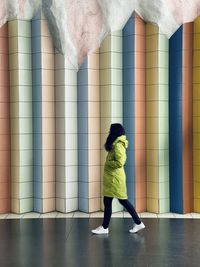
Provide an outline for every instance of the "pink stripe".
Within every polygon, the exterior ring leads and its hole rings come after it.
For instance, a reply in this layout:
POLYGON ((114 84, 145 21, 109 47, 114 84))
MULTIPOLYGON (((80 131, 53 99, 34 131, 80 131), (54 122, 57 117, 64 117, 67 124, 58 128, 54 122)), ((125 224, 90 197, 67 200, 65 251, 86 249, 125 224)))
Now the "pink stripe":
POLYGON ((10 212, 10 198, 11 194, 10 189, 11 191, 10 180, 10 129, 9 114, 10 116, 9 107, 9 81, 8 58, 8 39, 7 37, 8 33, 7 24, 0 28, 0 57, 1 61, 0 74, 0 121, 1 125, 0 134, 0 213, 10 212))

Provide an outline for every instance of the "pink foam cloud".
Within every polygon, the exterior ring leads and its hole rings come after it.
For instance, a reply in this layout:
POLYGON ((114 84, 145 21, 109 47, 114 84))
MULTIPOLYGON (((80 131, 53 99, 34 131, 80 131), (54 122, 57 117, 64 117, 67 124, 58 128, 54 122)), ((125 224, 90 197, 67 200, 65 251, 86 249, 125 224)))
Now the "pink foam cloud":
POLYGON ((177 23, 181 25, 181 24, 193 21, 196 17, 200 15, 200 1, 198 0, 167 0, 167 3, 177 23))
POLYGON ((18 4, 19 6, 19 17, 22 17, 23 19, 25 10, 25 5, 27 1, 28 0, 19 0, 18 4))
POLYGON ((0 27, 5 23, 6 23, 7 18, 6 14, 7 16, 6 4, 4 0, 1 0, 0 3, 0 27))
POLYGON ((99 45, 99 37, 102 27, 102 15, 101 10, 96 0, 91 0, 87 1, 83 0, 72 0, 66 1, 67 19, 67 23, 66 23, 68 31, 70 35, 71 42, 72 42, 77 52, 78 60, 78 65, 82 64, 83 59, 89 51, 96 49, 99 45))

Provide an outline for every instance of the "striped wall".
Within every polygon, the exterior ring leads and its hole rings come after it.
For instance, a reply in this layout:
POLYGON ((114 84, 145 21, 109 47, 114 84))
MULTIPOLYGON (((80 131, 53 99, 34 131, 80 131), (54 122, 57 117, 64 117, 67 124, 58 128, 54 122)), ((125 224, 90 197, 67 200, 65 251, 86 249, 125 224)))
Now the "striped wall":
POLYGON ((0 126, 0 184, 0 213, 10 212, 11 204, 11 183, 10 159, 10 148, 11 144, 10 135, 10 111, 9 104, 10 100, 9 83, 9 71, 8 38, 8 26, 7 24, 0 28, 0 126))
POLYGON ((200 18, 198 18, 194 21, 193 36, 193 180, 194 200, 194 211, 196 212, 200 212, 200 18))
POLYGON ((193 25, 192 23, 188 23, 179 28, 177 32, 170 38, 169 74, 169 128, 170 156, 170 211, 177 212, 183 213, 190 212, 193 210, 193 179, 192 156, 192 52, 192 43, 193 25))
MULTIPOLYGON (((129 143, 126 167, 128 197, 138 212, 148 211, 157 213, 172 212, 184 213, 189 212, 200 212, 199 147, 199 98, 199 75, 200 21, 198 17, 194 23, 184 24, 168 41, 157 26, 144 22, 135 12, 121 31, 112 33, 105 38, 99 50, 89 55, 77 72, 67 58, 56 51, 43 15, 39 12, 31 21, 12 20, 0 29, 0 190, 0 213, 12 212, 19 213, 34 211, 42 213, 56 210, 64 213, 79 210, 87 213, 103 210, 102 193, 103 170, 106 154, 104 147, 111 123, 123 123, 129 143)), ((124 210, 115 199, 113 205, 113 212, 124 210)))

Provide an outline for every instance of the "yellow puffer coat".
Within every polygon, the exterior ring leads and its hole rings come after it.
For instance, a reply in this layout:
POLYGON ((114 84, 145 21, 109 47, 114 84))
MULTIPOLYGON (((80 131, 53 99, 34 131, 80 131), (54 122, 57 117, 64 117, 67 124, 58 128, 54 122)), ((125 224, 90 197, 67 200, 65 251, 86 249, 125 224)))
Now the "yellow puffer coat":
POLYGON ((108 152, 106 159, 105 165, 104 165, 103 186, 103 195, 105 196, 112 197, 120 199, 126 199, 128 198, 127 194, 126 183, 126 175, 124 170, 124 166, 126 161, 126 149, 128 146, 128 142, 125 135, 123 135, 119 137, 113 142, 112 149, 112 150, 108 152))

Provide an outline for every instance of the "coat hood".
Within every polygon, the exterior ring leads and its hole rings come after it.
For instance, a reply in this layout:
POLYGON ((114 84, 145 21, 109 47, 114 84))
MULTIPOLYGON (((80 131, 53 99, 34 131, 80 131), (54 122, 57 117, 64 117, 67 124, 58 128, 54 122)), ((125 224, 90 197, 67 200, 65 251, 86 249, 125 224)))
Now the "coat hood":
POLYGON ((114 145, 119 142, 121 142, 124 146, 126 149, 128 146, 128 140, 127 140, 125 135, 120 135, 122 136, 117 137, 115 141, 113 142, 113 146, 114 145))

